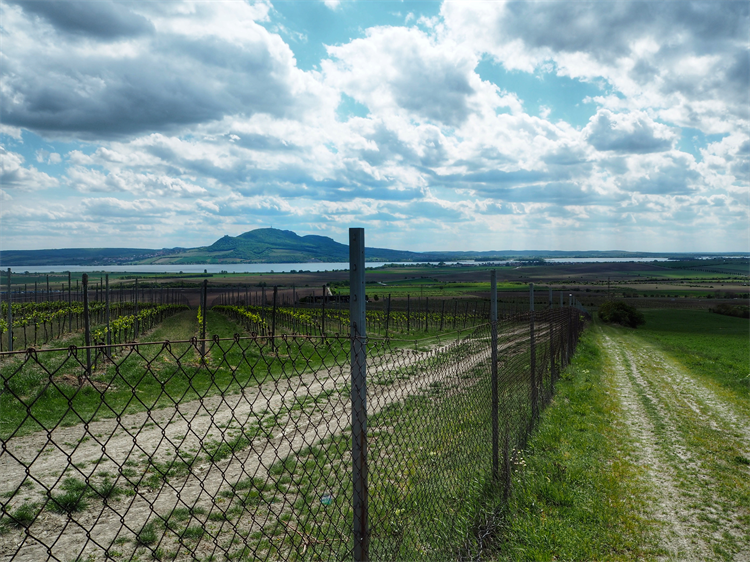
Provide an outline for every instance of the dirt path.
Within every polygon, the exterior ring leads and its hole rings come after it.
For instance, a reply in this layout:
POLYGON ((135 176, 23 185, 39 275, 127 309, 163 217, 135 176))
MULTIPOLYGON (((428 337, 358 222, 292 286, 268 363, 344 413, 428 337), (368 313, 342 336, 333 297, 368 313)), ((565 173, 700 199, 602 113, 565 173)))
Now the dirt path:
POLYGON ((689 561, 718 560, 750 561, 750 506, 745 503, 750 491, 750 468, 741 460, 750 458, 750 417, 746 409, 727 399, 717 387, 695 375, 666 353, 633 332, 597 326, 610 370, 612 389, 619 397, 624 415, 624 422, 634 442, 633 461, 643 467, 651 493, 651 514, 664 528, 658 535, 664 560, 689 561))

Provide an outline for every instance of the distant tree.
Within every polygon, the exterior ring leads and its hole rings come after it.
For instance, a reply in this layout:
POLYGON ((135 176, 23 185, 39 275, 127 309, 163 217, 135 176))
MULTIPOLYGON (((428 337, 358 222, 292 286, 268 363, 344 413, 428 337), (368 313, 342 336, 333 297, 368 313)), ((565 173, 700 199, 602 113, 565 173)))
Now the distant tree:
POLYGON ((645 319, 642 313, 633 306, 621 301, 607 301, 600 306, 598 313, 601 320, 607 323, 612 323, 635 328, 641 325, 645 324, 645 319))

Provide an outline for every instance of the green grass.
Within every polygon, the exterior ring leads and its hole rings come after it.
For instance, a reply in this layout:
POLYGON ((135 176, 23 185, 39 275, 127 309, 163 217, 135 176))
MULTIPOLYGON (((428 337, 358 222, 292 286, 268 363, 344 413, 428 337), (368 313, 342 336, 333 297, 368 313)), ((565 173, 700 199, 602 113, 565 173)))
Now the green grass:
POLYGON ((652 559, 655 553, 650 523, 641 514, 645 506, 640 496, 639 468, 625 460, 629 445, 618 422, 620 413, 616 398, 606 390, 606 366, 598 346, 597 335, 590 330, 584 333, 572 363, 563 374, 551 405, 543 413, 537 430, 515 465, 512 494, 507 505, 499 510, 498 530, 492 541, 497 560, 625 560, 652 559))
POLYGON ((637 330, 640 336, 657 343, 695 373, 714 380, 744 398, 750 397, 750 320, 711 313, 704 310, 669 310, 644 310, 646 324, 637 330))
MULTIPOLYGON (((281 379, 324 366, 343 365, 347 363, 348 347, 337 340, 329 340, 325 345, 300 339, 289 343, 281 342, 276 345, 277 357, 267 340, 245 341, 240 345, 230 341, 219 344, 207 343, 207 368, 201 365, 200 354, 189 344, 172 344, 168 350, 158 346, 142 346, 139 355, 121 347, 115 359, 117 365, 99 366, 92 377, 102 388, 87 386, 80 388, 58 379, 63 373, 75 377, 83 372, 79 362, 70 359, 66 351, 42 355, 47 371, 55 373, 54 383, 50 385, 47 372, 31 361, 16 373, 13 364, 3 365, 4 386, 12 392, 0 392, 0 437, 16 436, 59 425, 71 425, 151 409, 173 406, 176 399, 182 402, 202 396, 235 392, 244 387, 261 383, 269 378, 281 379)), ((182 340, 195 336, 198 328, 195 311, 187 311, 167 319, 141 341, 182 340)), ((208 337, 232 338, 236 333, 243 333, 243 329, 220 313, 208 312, 208 337)), ((79 361, 85 361, 85 355, 80 353, 79 361)))

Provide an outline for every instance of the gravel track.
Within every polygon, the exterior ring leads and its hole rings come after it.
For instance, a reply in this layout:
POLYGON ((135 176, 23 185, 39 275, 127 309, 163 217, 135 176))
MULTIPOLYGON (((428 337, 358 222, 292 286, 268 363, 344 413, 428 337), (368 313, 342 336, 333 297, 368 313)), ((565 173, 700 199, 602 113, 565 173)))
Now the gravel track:
MULTIPOLYGON (((660 545, 665 554, 661 559, 682 561, 725 560, 750 561, 750 534, 743 520, 748 514, 748 506, 739 505, 721 482, 722 476, 712 464, 714 453, 699 446, 691 434, 711 430, 715 435, 746 455, 750 447, 750 420, 744 412, 657 347, 650 344, 635 334, 599 328, 607 357, 613 370, 614 383, 625 417, 624 422, 635 442, 634 460, 645 469, 645 476, 651 490, 651 515, 663 525, 665 531, 659 534, 660 545)), ((750 470, 737 466, 734 470, 747 472, 750 479, 750 470)))

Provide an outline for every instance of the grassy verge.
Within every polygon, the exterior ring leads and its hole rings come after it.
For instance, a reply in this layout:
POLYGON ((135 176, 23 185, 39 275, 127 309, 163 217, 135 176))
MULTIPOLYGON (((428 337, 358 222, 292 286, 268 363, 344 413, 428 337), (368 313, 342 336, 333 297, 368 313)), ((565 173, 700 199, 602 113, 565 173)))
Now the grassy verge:
POLYGON ((619 406, 615 396, 609 392, 607 366, 599 349, 597 332, 589 329, 583 336, 572 362, 559 382, 554 399, 542 416, 538 429, 515 464, 514 489, 508 504, 501 512, 500 526, 494 540, 498 560, 634 560, 653 557, 655 553, 651 524, 643 515, 644 505, 638 467, 626 460, 630 444, 621 425, 619 406))
POLYGON ((750 321, 746 319, 710 313, 704 310, 668 310, 645 310, 646 323, 638 332, 640 336, 658 343, 660 347, 671 354, 693 372, 703 377, 712 379, 733 392, 739 397, 750 398, 750 321))

